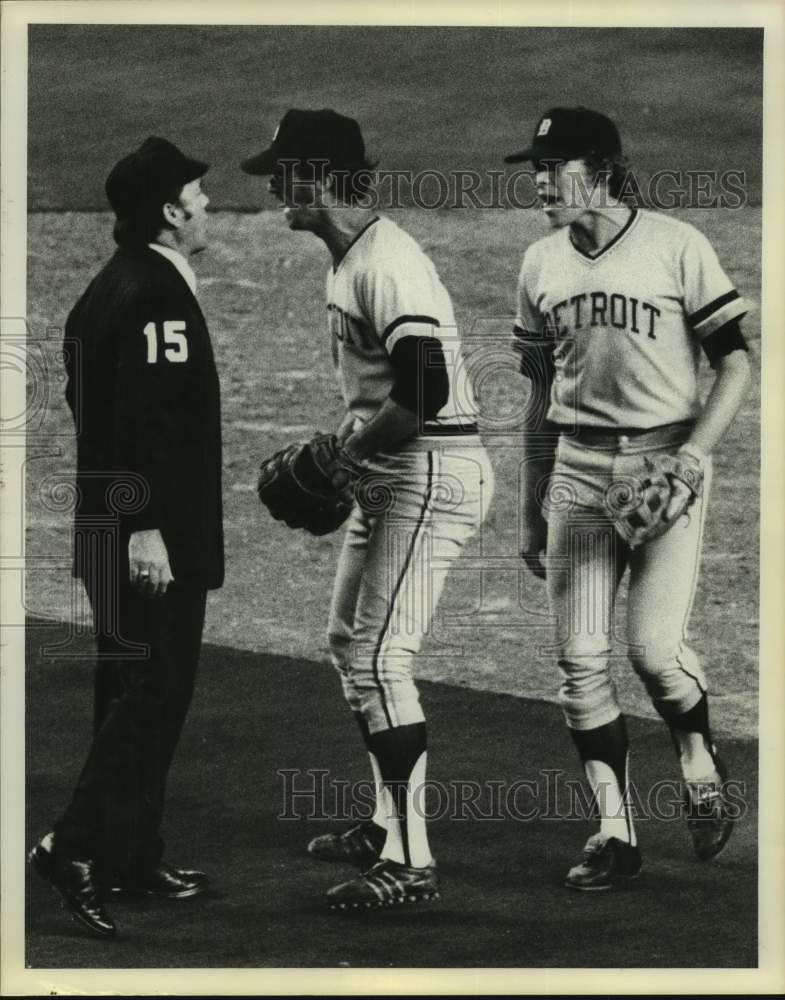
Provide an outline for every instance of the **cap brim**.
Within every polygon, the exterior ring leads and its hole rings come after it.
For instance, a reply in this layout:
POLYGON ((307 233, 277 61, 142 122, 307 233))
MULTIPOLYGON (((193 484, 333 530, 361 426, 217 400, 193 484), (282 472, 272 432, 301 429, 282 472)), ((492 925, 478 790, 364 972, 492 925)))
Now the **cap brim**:
POLYGON ((275 168, 276 158, 273 148, 269 148, 256 155, 245 159, 240 164, 242 171, 248 174, 259 176, 273 173, 275 168))
POLYGON ((209 169, 209 165, 205 162, 187 158, 186 162, 183 166, 183 183, 187 183, 203 176, 209 169))

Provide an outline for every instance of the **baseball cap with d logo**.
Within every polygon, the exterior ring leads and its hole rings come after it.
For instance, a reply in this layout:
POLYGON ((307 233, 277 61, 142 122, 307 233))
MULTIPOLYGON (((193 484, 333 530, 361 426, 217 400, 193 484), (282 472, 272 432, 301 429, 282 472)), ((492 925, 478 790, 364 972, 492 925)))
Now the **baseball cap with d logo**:
POLYGON ((278 162, 283 160, 310 161, 326 161, 331 168, 342 169, 354 169, 364 164, 365 146, 359 125, 356 120, 329 109, 315 110, 290 109, 283 117, 275 132, 270 146, 258 154, 242 161, 241 168, 244 172, 254 175, 264 175, 273 173, 278 162))
POLYGON ((615 125, 608 117, 598 112, 580 106, 575 108, 556 107, 545 112, 538 121, 531 144, 527 149, 505 156, 504 161, 508 163, 544 160, 568 160, 591 154, 603 156, 613 156, 621 153, 621 141, 615 125))

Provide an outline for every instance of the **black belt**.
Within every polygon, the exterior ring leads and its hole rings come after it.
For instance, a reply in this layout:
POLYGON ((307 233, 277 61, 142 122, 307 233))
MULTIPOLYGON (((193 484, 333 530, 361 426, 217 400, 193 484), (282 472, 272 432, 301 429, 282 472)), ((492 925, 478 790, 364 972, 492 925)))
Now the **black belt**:
POLYGON ((466 424, 443 425, 426 423, 422 426, 421 433, 424 436, 446 436, 469 435, 475 435, 479 434, 477 422, 466 424))
POLYGON ((689 420, 649 428, 613 427, 598 427, 590 426, 568 427, 557 425, 552 425, 555 431, 569 441, 595 448, 610 447, 617 447, 622 440, 625 442, 634 441, 639 444, 645 444, 649 438, 652 443, 666 439, 672 435, 677 436, 679 432, 686 434, 694 427, 695 421, 689 420))

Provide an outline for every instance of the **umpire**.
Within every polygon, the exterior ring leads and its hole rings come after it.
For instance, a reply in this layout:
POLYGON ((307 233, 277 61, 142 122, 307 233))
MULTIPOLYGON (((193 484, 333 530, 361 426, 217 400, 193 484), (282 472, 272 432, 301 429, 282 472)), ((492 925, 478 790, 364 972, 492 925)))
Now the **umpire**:
POLYGON ((165 139, 152 136, 111 170, 105 192, 117 218, 113 230, 118 249, 90 284, 68 317, 66 333, 67 400, 76 424, 78 498, 74 528, 74 576, 82 578, 92 609, 97 641, 94 736, 89 754, 65 813, 29 854, 34 867, 62 896, 68 911, 94 935, 114 938, 117 928, 103 906, 106 894, 177 898, 198 895, 208 887, 206 874, 165 863, 160 832, 166 778, 191 699, 200 649, 207 591, 223 584, 223 552, 219 384, 208 329, 195 296, 195 278, 187 258, 206 248, 207 198, 200 186, 208 164, 187 157, 165 139))

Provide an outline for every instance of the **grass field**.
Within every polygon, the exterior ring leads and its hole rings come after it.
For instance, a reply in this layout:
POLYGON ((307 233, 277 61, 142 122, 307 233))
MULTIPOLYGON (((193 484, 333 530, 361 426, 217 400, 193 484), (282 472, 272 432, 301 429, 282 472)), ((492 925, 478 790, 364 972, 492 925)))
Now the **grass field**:
MULTIPOLYGON (((759 398, 757 383, 718 455, 692 635, 712 682, 714 723, 748 792, 750 811, 718 867, 697 867, 689 858, 683 829, 672 823, 647 826, 647 874, 631 893, 603 901, 600 911, 562 894, 557 883, 586 830, 542 822, 484 827, 439 822, 434 836, 452 894, 444 909, 354 937, 324 919, 317 898, 334 874, 305 864, 300 850, 311 828, 275 822, 278 767, 326 767, 346 778, 365 777, 334 677, 325 663, 323 629, 340 534, 316 540, 290 531, 263 516, 253 491, 257 462, 286 441, 334 426, 343 409, 330 374, 323 311, 324 250, 315 240, 289 232, 277 212, 236 212, 266 203, 258 184, 237 171, 237 160, 266 142, 286 106, 333 106, 361 118, 373 150, 389 168, 499 169, 501 156, 527 137, 542 107, 583 102, 616 116, 642 177, 661 167, 746 170, 748 204, 739 211, 690 210, 678 214, 706 232, 752 309, 745 325, 756 363, 760 355, 760 33, 748 31, 397 30, 192 28, 128 29, 38 26, 30 34, 28 291, 32 392, 37 402, 27 453, 27 612, 40 623, 80 617, 69 574, 70 512, 47 499, 50 482, 73 476, 75 441, 62 393, 61 332, 68 310, 113 246, 101 186, 115 157, 150 133, 162 133, 214 163, 205 185, 212 200, 211 246, 197 262, 200 300, 212 332, 222 384, 227 581, 209 600, 203 678, 172 779, 169 828, 178 860, 209 864, 217 894, 187 910, 128 909, 115 913, 130 933, 118 950, 91 946, 54 913, 41 886, 29 885, 27 957, 32 966, 521 965, 749 966, 755 963, 755 804, 757 708, 758 525, 748 506, 759 485, 759 398), (63 88, 57 80, 69 59, 81 72, 63 88), (687 936, 669 918, 678 908, 687 936), (464 837, 477 864, 467 869, 464 837)), ((543 586, 522 571, 517 554, 519 413, 524 390, 510 353, 482 388, 481 406, 498 485, 491 515, 449 581, 435 629, 417 666, 432 726, 434 773, 444 779, 481 776, 510 780, 548 767, 575 768, 554 700, 557 682, 551 658, 540 650, 551 634, 543 586), (488 432, 505 418, 504 434, 488 432)), ((537 213, 500 210, 423 211, 409 207, 391 214, 424 245, 451 292, 470 354, 506 345, 521 251, 545 230, 537 213)), ((62 806, 85 749, 89 726, 88 645, 76 646, 76 659, 41 659, 44 632, 33 629, 28 662, 28 836, 37 836, 62 806)), ((632 715, 633 761, 642 788, 674 771, 673 756, 636 679, 621 658, 616 668, 624 709, 632 715)))

